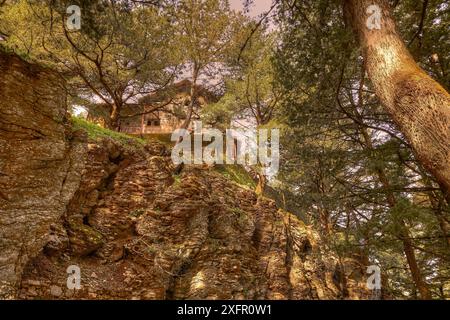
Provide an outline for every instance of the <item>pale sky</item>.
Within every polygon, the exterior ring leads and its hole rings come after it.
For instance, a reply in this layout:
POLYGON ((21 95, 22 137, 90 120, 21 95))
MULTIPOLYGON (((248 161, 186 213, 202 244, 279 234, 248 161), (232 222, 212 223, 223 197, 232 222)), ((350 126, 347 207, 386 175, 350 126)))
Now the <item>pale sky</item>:
MULTIPOLYGON (((256 17, 271 8, 272 0, 254 0, 254 2, 251 7, 250 10, 250 16, 252 17, 256 17)), ((230 0, 230 5, 232 9, 237 10, 242 10, 243 8, 243 0, 230 0)))

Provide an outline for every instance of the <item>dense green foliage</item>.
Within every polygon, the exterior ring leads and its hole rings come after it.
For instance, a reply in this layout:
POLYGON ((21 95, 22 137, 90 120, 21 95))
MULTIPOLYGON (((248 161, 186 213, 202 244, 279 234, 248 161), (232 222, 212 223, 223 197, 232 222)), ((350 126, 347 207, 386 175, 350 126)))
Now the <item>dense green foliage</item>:
MULTIPOLYGON (((435 298, 449 298, 450 278, 450 250, 449 233, 450 209, 439 186, 415 158, 409 145, 385 111, 375 95, 365 72, 364 61, 356 43, 345 24, 340 2, 321 0, 317 1, 296 1, 295 7, 289 6, 290 1, 282 1, 278 15, 282 38, 275 62, 278 78, 284 89, 281 121, 287 125, 282 144, 283 157, 280 190, 294 195, 287 200, 299 206, 322 231, 329 244, 344 256, 357 253, 362 264, 379 264, 386 279, 384 293, 397 298, 415 298, 417 294, 403 251, 401 229, 405 226, 414 248, 419 267, 435 298)), ((448 35, 448 5, 441 1, 429 1, 424 14, 421 1, 398 1, 395 13, 403 38, 410 40, 410 49, 421 66, 443 85, 448 87, 448 73, 450 45, 448 35), (426 15, 421 26, 422 14, 426 15)))

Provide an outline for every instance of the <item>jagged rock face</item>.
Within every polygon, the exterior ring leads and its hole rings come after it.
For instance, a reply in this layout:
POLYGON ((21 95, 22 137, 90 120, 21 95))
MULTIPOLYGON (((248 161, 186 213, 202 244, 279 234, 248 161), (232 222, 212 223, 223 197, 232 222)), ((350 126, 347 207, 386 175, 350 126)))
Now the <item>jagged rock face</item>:
POLYGON ((347 261, 339 262, 320 241, 316 233, 291 214, 278 210, 272 200, 257 197, 254 192, 232 182, 211 168, 186 167, 179 177, 173 175, 174 169, 165 147, 151 142, 143 149, 126 149, 110 140, 88 143, 82 132, 72 133, 66 123, 66 109, 61 81, 53 72, 24 62, 17 57, 0 54, 0 298, 111 299, 327 299, 366 297, 362 282, 363 270, 347 261), (81 289, 69 291, 67 268, 75 265, 81 269, 81 289))
POLYGON ((0 54, 0 298, 14 298, 20 281, 22 270, 27 262, 38 254, 48 240, 50 227, 66 210, 66 206, 73 193, 77 189, 80 176, 77 167, 83 164, 83 145, 75 142, 69 145, 66 133, 66 109, 63 88, 56 74, 40 67, 29 64, 12 55, 0 54))
MULTIPOLYGON (((337 261, 331 254, 321 251, 317 235, 294 216, 277 209, 271 200, 258 198, 253 191, 238 186, 210 168, 186 167, 179 178, 172 176, 173 167, 162 146, 151 144, 143 151, 130 152, 113 145, 109 140, 99 144, 90 144, 80 187, 68 206, 68 210, 59 228, 65 230, 65 235, 53 239, 39 257, 30 262, 23 277, 20 298, 95 299, 334 299, 342 297, 336 278, 341 277, 336 268, 337 261), (66 268, 75 264, 81 268, 81 290, 69 290, 66 286, 67 277, 66 268), (55 250, 59 242, 68 244, 55 250)), ((349 298, 363 297, 364 290, 357 287, 360 278, 350 285, 349 298)))

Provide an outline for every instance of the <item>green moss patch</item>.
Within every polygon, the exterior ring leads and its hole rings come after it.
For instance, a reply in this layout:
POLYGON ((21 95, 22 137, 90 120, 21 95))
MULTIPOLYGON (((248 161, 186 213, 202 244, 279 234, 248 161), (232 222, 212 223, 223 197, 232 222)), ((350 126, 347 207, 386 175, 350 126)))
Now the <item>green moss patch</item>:
POLYGON ((135 137, 122 133, 110 130, 102 127, 78 117, 72 117, 73 131, 82 130, 86 131, 90 140, 97 141, 101 140, 105 138, 109 138, 117 142, 126 148, 142 148, 147 142, 143 139, 135 137))
POLYGON ((242 186, 247 187, 251 189, 256 189, 256 183, 247 171, 240 165, 218 165, 215 167, 215 171, 226 177, 228 179, 242 186))

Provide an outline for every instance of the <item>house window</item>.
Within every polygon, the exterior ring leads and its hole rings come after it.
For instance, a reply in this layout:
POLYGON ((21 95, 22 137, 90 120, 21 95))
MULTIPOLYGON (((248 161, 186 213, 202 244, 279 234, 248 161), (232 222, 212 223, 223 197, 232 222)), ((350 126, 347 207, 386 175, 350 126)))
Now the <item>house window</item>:
POLYGON ((147 126, 151 126, 156 127, 160 126, 160 120, 158 119, 149 119, 151 120, 147 120, 147 126))

